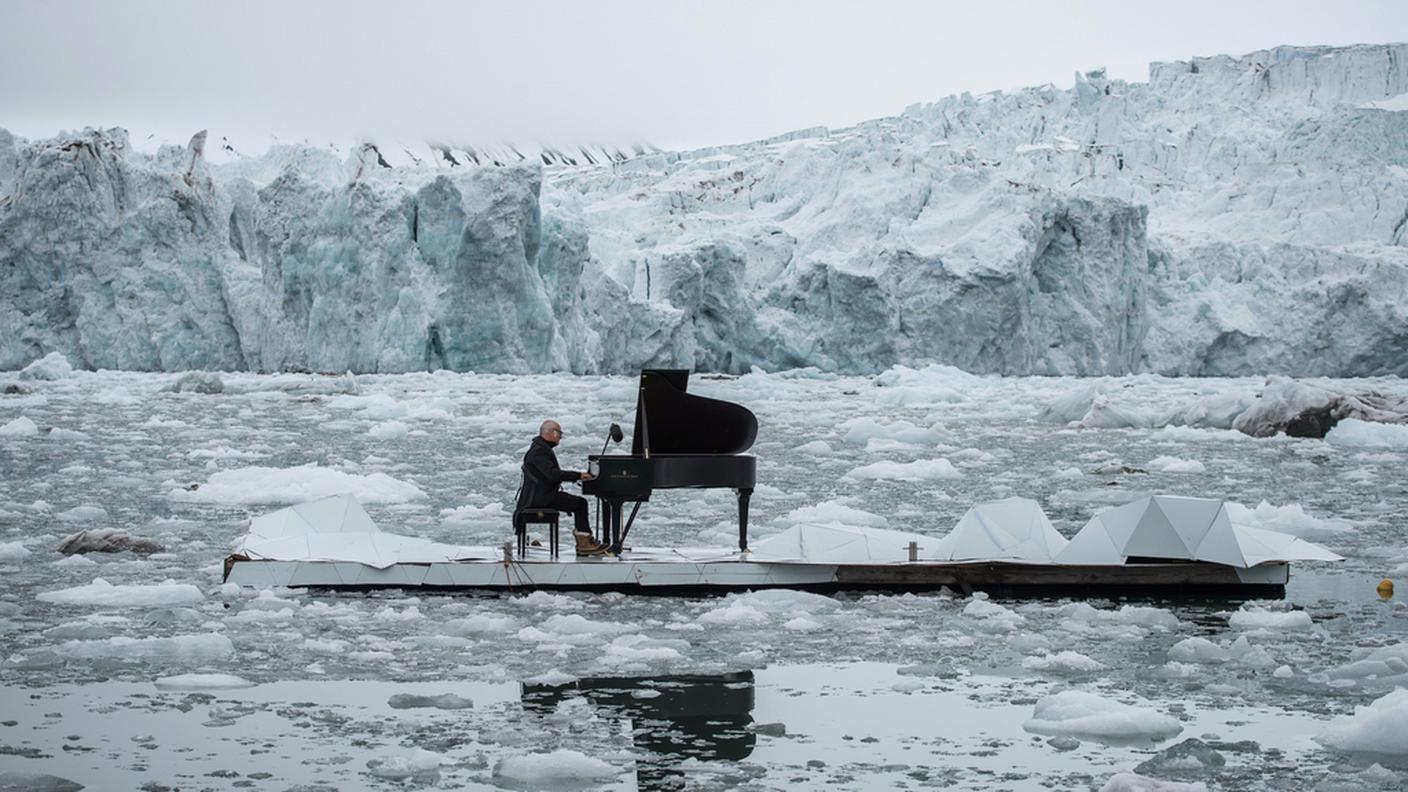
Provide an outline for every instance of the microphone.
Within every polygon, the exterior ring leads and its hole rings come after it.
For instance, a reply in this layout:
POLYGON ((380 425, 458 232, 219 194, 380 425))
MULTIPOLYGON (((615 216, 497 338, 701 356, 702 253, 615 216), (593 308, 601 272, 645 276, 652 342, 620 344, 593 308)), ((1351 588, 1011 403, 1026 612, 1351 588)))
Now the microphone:
POLYGON ((612 442, 620 443, 624 436, 620 425, 616 423, 611 423, 607 440, 603 443, 602 454, 604 455, 607 449, 608 445, 612 442))

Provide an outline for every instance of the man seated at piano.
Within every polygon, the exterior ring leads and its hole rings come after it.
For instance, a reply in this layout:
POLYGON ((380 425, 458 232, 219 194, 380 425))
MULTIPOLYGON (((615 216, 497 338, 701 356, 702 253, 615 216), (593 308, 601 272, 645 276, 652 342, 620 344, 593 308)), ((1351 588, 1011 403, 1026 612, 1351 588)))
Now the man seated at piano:
POLYGON ((532 508, 550 508, 572 513, 574 520, 574 534, 577 556, 596 556, 605 554, 607 548, 593 539, 589 524, 587 499, 560 491, 561 483, 592 479, 589 473, 561 469, 554 450, 564 435, 560 424, 553 420, 546 420, 541 424, 538 436, 534 437, 523 461, 524 482, 516 505, 516 511, 532 508))

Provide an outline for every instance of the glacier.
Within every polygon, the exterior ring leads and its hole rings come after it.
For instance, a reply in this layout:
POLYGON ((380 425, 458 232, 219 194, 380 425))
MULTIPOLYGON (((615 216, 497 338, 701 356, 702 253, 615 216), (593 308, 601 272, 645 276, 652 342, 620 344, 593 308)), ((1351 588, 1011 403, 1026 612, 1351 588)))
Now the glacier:
POLYGON ((18 369, 55 352, 84 369, 381 372, 427 371, 625 373, 656 364, 732 373, 805 367, 855 375, 942 363, 980 374, 1354 377, 1408 374, 1408 115, 1408 44, 1278 48, 1150 65, 1147 83, 1109 79, 1101 69, 1077 74, 1073 85, 950 97, 843 129, 814 128, 741 145, 592 157, 541 156, 500 165, 444 145, 403 162, 387 146, 276 145, 260 156, 207 156, 205 135, 145 153, 120 129, 89 129, 31 142, 0 130, 0 369, 18 369))

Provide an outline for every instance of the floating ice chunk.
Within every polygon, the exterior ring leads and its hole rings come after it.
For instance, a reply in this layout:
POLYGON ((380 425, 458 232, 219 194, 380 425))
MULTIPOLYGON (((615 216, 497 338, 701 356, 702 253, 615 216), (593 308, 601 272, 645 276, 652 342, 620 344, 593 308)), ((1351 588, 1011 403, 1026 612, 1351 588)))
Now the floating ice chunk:
POLYGON ((1015 630, 1026 621, 1024 616, 1002 605, 988 601, 985 596, 981 597, 975 594, 964 608, 963 614, 971 618, 978 619, 987 628, 1002 632, 1009 632, 1015 630))
POLYGON ((627 635, 616 638, 606 646, 602 661, 605 666, 615 668, 623 664, 662 663, 685 659, 683 652, 691 645, 686 641, 650 638, 644 635, 627 635))
POLYGON ((782 625, 783 629, 795 632, 813 632, 822 628, 822 624, 814 619, 808 618, 803 616, 799 616, 788 621, 782 625))
POLYGON ((473 708, 472 700, 450 693, 436 695, 394 694, 388 700, 388 705, 393 709, 431 708, 445 710, 457 710, 473 708))
POLYGON ((1041 414, 1043 419, 1057 423, 1069 423, 1081 420, 1089 411, 1095 396, 1101 392, 1105 386, 1101 384, 1085 384, 1062 394, 1045 407, 1041 414))
POLYGON ((495 614, 475 614, 470 616, 449 621, 442 625, 441 630, 445 635, 464 636, 486 634, 507 634, 519 630, 519 622, 512 617, 495 614))
POLYGON ((22 415, 0 426, 0 436, 11 437, 24 437, 35 436, 39 434, 39 430, 36 424, 32 420, 22 415))
POLYGON ((132 607, 159 607, 191 604, 203 601, 204 597, 198 588, 193 585, 171 581, 150 585, 113 585, 103 578, 96 578, 89 585, 37 594, 38 601, 64 605, 132 607))
POLYGON ((409 748, 368 760, 367 765, 371 774, 379 778, 398 781, 437 773, 444 759, 441 755, 421 748, 409 748))
POLYGON ((1227 652, 1229 658, 1241 664, 1256 667, 1270 667, 1276 665, 1276 660, 1265 647, 1253 645, 1246 636, 1241 636, 1228 647, 1227 652))
POLYGON ((1053 478, 1061 480, 1067 480, 1080 479, 1084 475, 1080 468, 1072 466, 1061 469, 1053 474, 1053 478))
POLYGON ((32 362, 19 371, 19 378, 23 380, 36 380, 53 381, 68 378, 73 375, 73 367, 62 353, 56 352, 51 352, 40 359, 32 362))
POLYGON ((52 427, 49 431, 47 437, 52 440, 65 441, 77 441, 89 439, 89 435, 83 432, 56 427, 52 427))
POLYGON ((1118 773, 1113 776, 1100 788, 1099 792, 1208 792, 1208 786, 1202 782, 1178 782, 1155 779, 1131 773, 1118 773))
POLYGON ((1138 739, 1159 740, 1178 734, 1183 729, 1176 719, 1148 708, 1129 705, 1107 699, 1089 692, 1078 690, 1069 690, 1039 699, 1032 716, 1022 727, 1028 731, 1040 734, 1065 734, 1113 739, 1138 739))
POLYGON ((1343 520, 1316 518, 1307 513, 1300 504, 1290 504, 1280 507, 1274 506, 1263 500, 1254 510, 1230 501, 1225 503, 1227 514, 1233 524, 1274 531, 1304 538, 1324 538, 1333 536, 1353 529, 1353 524, 1343 520))
POLYGON ((923 446, 933 446, 951 438, 950 434, 937 424, 927 428, 917 426, 911 422, 902 420, 888 424, 884 424, 872 418, 857 418, 842 423, 839 428, 844 432, 843 439, 847 444, 865 447, 876 441, 892 441, 899 444, 923 446))
POLYGON ((578 677, 556 669, 552 669, 544 673, 524 680, 525 683, 537 685, 560 686, 571 684, 577 681, 578 677))
POLYGON ((594 621, 577 614, 567 614, 551 616, 542 623, 542 630, 559 635, 593 635, 610 636, 634 631, 639 628, 635 625, 603 621, 594 621))
POLYGON ((842 498, 803 506, 792 510, 776 522, 790 524, 802 523, 833 524, 881 528, 888 528, 888 520, 884 517, 848 505, 848 499, 842 498))
POLYGON ((409 425, 401 421, 391 420, 373 425, 368 431, 368 435, 375 439, 382 440, 405 438, 409 435, 410 429, 409 425))
POLYGON ((502 526, 510 520, 511 514, 503 505, 496 503, 491 503, 481 506, 467 505, 440 511, 441 524, 447 527, 456 527, 463 528, 494 525, 502 526))
POLYGON ((1224 663, 1230 658, 1226 649, 1207 639, 1199 637, 1190 637, 1182 640, 1173 645, 1168 651, 1168 657, 1172 660, 1187 663, 1210 664, 1224 663))
POLYGON ((1339 421, 1325 436, 1326 442, 1343 447, 1389 449, 1408 451, 1408 425, 1372 422, 1349 418, 1339 421))
POLYGON ((1232 627, 1243 629, 1262 629, 1279 631, 1307 630, 1314 625, 1309 613, 1300 610, 1276 611, 1253 605, 1243 605, 1242 609, 1231 614, 1229 622, 1232 627))
POLYGON ((828 456, 833 453, 832 447, 824 441, 820 440, 816 440, 804 444, 796 448, 794 452, 807 456, 813 457, 828 456))
POLYGON ((500 760, 495 767, 493 775, 497 778, 532 788, 576 782, 587 782, 612 778, 619 775, 619 771, 611 765, 599 759, 568 749, 560 749, 544 754, 532 754, 508 757, 500 760))
POLYGON ((245 688, 254 686, 254 683, 235 675, 216 673, 192 673, 165 677, 156 679, 154 683, 158 690, 176 690, 183 691, 245 688))
POLYGON ((1148 606, 1124 605, 1117 609, 1111 610, 1098 609, 1086 603, 1077 602, 1067 604, 1057 609, 1057 613, 1067 619, 1079 622, 1117 624, 1169 629, 1178 627, 1182 622, 1171 612, 1158 607, 1148 606))
POLYGON ((55 652, 62 656, 81 659, 114 658, 129 662, 140 661, 185 660, 204 662, 228 658, 234 655, 234 645, 228 637, 215 633, 168 636, 135 639, 123 636, 104 639, 68 641, 55 647, 55 652))
POLYGON ((792 616, 800 614, 824 613, 836 611, 840 606, 836 600, 830 597, 810 592, 784 589, 767 589, 731 596, 734 600, 776 616, 792 616))
POLYGON ((1112 404, 1106 395, 1098 395, 1093 398, 1089 409, 1079 422, 1082 428, 1151 428, 1158 422, 1152 413, 1131 406, 1112 404))
POLYGON ((1330 671, 1330 676, 1337 678, 1363 679, 1373 677, 1383 682, 1394 682, 1401 676, 1404 682, 1408 682, 1408 643, 1401 643, 1366 651, 1356 652, 1352 654, 1355 659, 1330 671))
POLYGON ((847 473, 844 478, 852 480, 890 480, 914 482, 961 478, 962 474, 948 459, 938 458, 903 463, 884 461, 858 467, 847 473))
POLYGON ((767 623, 769 619, 768 615, 762 611, 738 599, 730 600, 726 605, 702 613, 698 618, 699 622, 706 625, 717 625, 740 626, 759 625, 767 623))
POLYGON ((944 365, 930 365, 918 370, 901 365, 897 365, 875 377, 873 381, 876 386, 883 389, 877 395, 877 403, 889 406, 912 406, 942 403, 959 403, 969 400, 964 395, 983 383, 983 379, 955 367, 944 365))
POLYGON ((54 517, 65 522, 86 522, 105 521, 110 519, 108 512, 101 507, 90 505, 81 505, 59 513, 54 517))
POLYGON ((1024 668, 1042 673, 1065 676, 1071 676, 1092 673, 1105 670, 1108 666, 1081 653, 1067 650, 1041 657, 1029 657, 1024 659, 1022 664, 1024 668))
POLYGON ((1322 744, 1343 750, 1402 755, 1408 755, 1408 689, 1399 688, 1363 707, 1356 707, 1354 714, 1333 718, 1329 725, 1316 739, 1322 744))
POLYGON ((32 554, 20 541, 0 543, 0 563, 16 563, 29 558, 32 554))
POLYGON ((100 391, 93 398, 96 403, 117 406, 128 406, 137 404, 140 400, 126 388, 120 386, 100 391))
POLYGON ((1204 464, 1196 460, 1186 459, 1169 456, 1160 456, 1149 462, 1148 467, 1153 470, 1172 473, 1202 473, 1206 471, 1204 464))
POLYGON ((1273 671, 1273 677, 1280 679, 1287 679, 1294 676, 1294 672, 1289 665, 1282 664, 1273 671))
POLYGON ((891 689, 897 692, 909 693, 923 689, 926 684, 918 679, 905 679, 892 684, 891 689))
POLYGON ((84 785, 66 778, 44 773, 37 773, 24 770, 0 770, 0 790, 23 790, 27 792, 76 792, 85 789, 84 785))
POLYGON ((185 502, 251 505, 301 503, 335 495, 352 494, 364 503, 399 503, 426 497, 426 493, 413 484, 379 473, 361 476, 309 464, 290 468, 249 467, 215 472, 206 483, 193 491, 179 489, 169 492, 170 499, 185 502))

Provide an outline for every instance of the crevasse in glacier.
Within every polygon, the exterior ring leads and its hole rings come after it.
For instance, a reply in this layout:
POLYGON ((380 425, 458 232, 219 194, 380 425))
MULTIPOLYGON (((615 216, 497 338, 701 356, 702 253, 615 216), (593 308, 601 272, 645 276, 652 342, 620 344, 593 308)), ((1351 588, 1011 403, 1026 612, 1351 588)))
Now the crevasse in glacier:
POLYGON ((753 143, 683 152, 643 152, 626 160, 475 167, 467 157, 428 157, 392 168, 376 147, 276 146, 262 156, 206 162, 203 137, 145 155, 119 130, 87 130, 31 143, 0 131, 0 368, 18 368, 54 350, 89 368, 407 371, 426 370, 625 372, 660 363, 721 372, 805 366, 865 374, 900 364, 944 363, 980 373, 1229 375, 1263 373, 1341 376, 1408 373, 1408 114, 1391 108, 1408 92, 1408 44, 1343 47, 1297 47, 1152 65, 1147 84, 1108 79, 1101 70, 1076 75, 1075 86, 951 97, 844 130, 811 129, 753 143))

